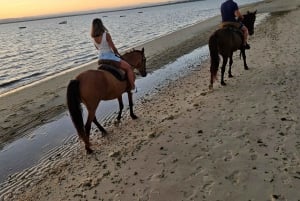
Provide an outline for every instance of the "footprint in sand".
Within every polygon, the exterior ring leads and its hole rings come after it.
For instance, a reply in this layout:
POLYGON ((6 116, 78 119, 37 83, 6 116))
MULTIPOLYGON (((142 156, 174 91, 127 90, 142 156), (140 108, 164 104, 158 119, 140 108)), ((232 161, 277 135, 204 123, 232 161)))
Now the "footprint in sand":
POLYGON ((258 154, 251 154, 250 156, 251 160, 256 160, 258 156, 256 155, 258 154))
POLYGON ((24 112, 29 112, 30 111, 26 106, 22 106, 21 108, 20 106, 20 110, 22 110, 24 112))
POLYGON ((227 161, 231 161, 233 159, 233 155, 232 151, 227 151, 226 154, 227 155, 223 157, 223 160, 227 162, 227 161))
POLYGON ((214 182, 213 181, 209 181, 205 184, 204 184, 202 188, 203 188, 204 192, 208 193, 209 195, 214 184, 214 182))
POLYGON ((10 119, 6 118, 4 121, 4 123, 7 123, 11 121, 10 119))
POLYGON ((286 200, 285 197, 279 194, 280 195, 276 194, 272 194, 274 195, 271 195, 271 201, 285 201, 286 200))
POLYGON ((161 181, 161 178, 162 180, 165 176, 165 172, 164 168, 161 172, 154 174, 150 177, 150 181, 152 181, 153 183, 153 181, 157 182, 161 181))
POLYGON ((38 107, 42 108, 45 107, 45 104, 42 104, 38 107))
POLYGON ((238 170, 236 170, 232 172, 229 176, 225 176, 225 180, 226 179, 230 181, 234 184, 238 184, 239 183, 240 173, 238 170))

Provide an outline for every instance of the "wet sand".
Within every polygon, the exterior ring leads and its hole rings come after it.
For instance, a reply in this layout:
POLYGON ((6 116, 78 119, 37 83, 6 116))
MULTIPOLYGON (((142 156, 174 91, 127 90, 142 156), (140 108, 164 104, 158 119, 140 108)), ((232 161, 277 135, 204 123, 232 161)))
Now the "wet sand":
MULTIPOLYGON (((250 71, 243 71, 242 62, 235 54, 233 70, 234 78, 226 78, 228 86, 222 87, 216 82, 214 92, 208 92, 209 72, 209 60, 183 79, 172 82, 153 96, 144 98, 140 104, 136 106, 136 112, 141 117, 136 121, 131 121, 127 115, 120 124, 110 126, 108 138, 101 138, 98 131, 94 130, 91 140, 96 153, 90 156, 86 155, 81 142, 67 143, 45 156, 39 165, 23 172, 18 173, 1 185, 1 199, 10 200, 296 200, 300 199, 298 188, 300 183, 299 156, 300 149, 299 128, 299 51, 299 8, 290 12, 282 12, 285 5, 288 11, 291 5, 299 6, 299 1, 267 1, 252 7, 265 12, 275 11, 280 8, 281 13, 274 13, 263 23, 256 28, 256 33, 250 40, 252 48, 247 54, 250 71)), ((14 116, 14 121, 22 124, 28 108, 38 112, 35 107, 46 108, 57 101, 63 107, 64 87, 59 88, 59 92, 51 93, 54 83, 47 81, 44 86, 35 88, 31 93, 38 94, 38 90, 45 91, 45 85, 50 92, 32 100, 21 92, 11 95, 23 99, 10 107, 16 114, 10 112, 0 103, 2 113, 14 116), (17 106, 26 107, 22 113, 18 111, 17 106), (54 101, 48 102, 47 97, 52 97, 54 101), (45 101, 45 105, 40 104, 45 101)), ((168 40, 163 39, 152 50, 156 49, 170 54, 169 61, 173 61, 176 48, 163 43, 168 40)), ((212 32, 218 21, 215 17, 207 28, 207 34, 212 32)), ((0 98, 1 103, 15 103, 8 97, 0 98)), ((52 115, 51 110, 40 115, 46 118, 52 115)), ((153 63, 160 63, 153 50, 153 63)), ((182 31, 181 35, 173 34, 174 38, 187 37, 182 31)), ((72 77, 79 72, 72 72, 64 75, 72 77)), ((67 80, 65 76, 60 87, 65 85, 67 80)), ((190 42, 198 37, 190 37, 190 42)), ((148 44, 149 53, 152 45, 148 44)), ((148 57, 151 66, 150 52, 148 57)), ((9 116, 5 116, 8 123, 9 116)))
MULTIPOLYGON (((96 69, 96 61, 95 61, 64 72, 40 81, 23 87, 17 90, 0 95, 0 148, 27 133, 28 130, 44 123, 61 113, 66 109, 65 100, 65 95, 66 87, 69 81, 81 72, 88 69, 96 69)), ((191 51, 207 43, 208 37, 217 27, 221 17, 217 16, 203 22, 151 41, 135 48, 140 49, 144 46, 147 59, 147 67, 149 73, 170 62, 174 61, 178 57, 191 51)), ((253 10, 258 9, 258 12, 269 12, 273 10, 278 10, 291 9, 295 7, 293 2, 275 3, 272 0, 253 4, 241 9, 244 13, 248 10, 253 10)))
MULTIPOLYGON (((88 69, 96 69, 97 65, 95 61, 88 64, 80 66, 75 69, 69 70, 48 78, 37 83, 34 83, 11 92, 0 95, 0 134, 0 147, 2 147, 6 144, 23 135, 27 130, 43 123, 63 112, 66 108, 65 100, 66 88, 69 81, 81 72, 88 69)), ((191 51, 207 43, 207 39, 214 29, 220 18, 216 17, 196 25, 162 37, 133 48, 138 49, 145 48, 145 53, 147 60, 147 71, 150 73, 173 61, 178 57, 191 51)))

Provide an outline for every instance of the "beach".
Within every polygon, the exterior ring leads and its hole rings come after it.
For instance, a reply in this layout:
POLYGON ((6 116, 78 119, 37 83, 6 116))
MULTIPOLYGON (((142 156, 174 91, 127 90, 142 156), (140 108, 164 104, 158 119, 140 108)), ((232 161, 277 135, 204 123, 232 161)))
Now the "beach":
MULTIPOLYGON (((80 141, 62 148, 60 153, 50 157, 30 172, 21 172, 14 178, 9 178, 0 194, 2 200, 123 200, 152 200, 156 201, 193 200, 268 200, 273 201, 300 200, 300 132, 299 119, 300 109, 299 38, 300 27, 298 20, 300 16, 300 2, 296 0, 283 1, 277 0, 267 0, 242 8, 242 12, 257 10, 258 14, 271 13, 266 19, 255 28, 255 33, 250 39, 251 49, 246 53, 249 70, 245 71, 238 53, 234 54, 233 78, 224 77, 228 86, 220 86, 220 71, 213 91, 208 91, 210 60, 205 61, 197 70, 178 80, 171 82, 152 96, 143 98, 140 105, 135 105, 135 110, 139 118, 134 121, 125 115, 121 123, 108 127, 109 135, 103 139, 97 130, 93 129, 91 139, 92 147, 96 153, 87 156, 83 145, 80 141)), ((30 85, 11 93, 0 96, 0 132, 11 138, 54 117, 65 109, 65 93, 68 82, 80 72, 95 67, 95 61, 35 84, 30 85)), ((135 49, 145 48, 148 68, 168 63, 200 46, 207 44, 209 35, 217 28, 220 20, 219 16, 147 43, 135 49)))

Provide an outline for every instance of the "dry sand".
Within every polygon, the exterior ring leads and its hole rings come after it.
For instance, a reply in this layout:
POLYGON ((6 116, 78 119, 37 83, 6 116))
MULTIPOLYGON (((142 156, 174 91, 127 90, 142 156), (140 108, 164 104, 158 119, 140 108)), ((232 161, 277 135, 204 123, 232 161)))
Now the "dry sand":
MULTIPOLYGON (((59 148, 50 157, 46 157, 39 165, 16 175, 3 184, 0 191, 0 199, 9 200, 129 200, 175 201, 180 200, 226 200, 230 201, 251 200, 279 200, 300 201, 300 137, 299 116, 300 112, 299 35, 300 30, 299 21, 300 13, 298 0, 278 1, 266 1, 251 7, 259 12, 282 11, 273 13, 261 24, 256 27, 255 34, 250 40, 252 49, 246 53, 250 70, 245 71, 237 53, 234 59, 233 69, 234 79, 226 78, 228 86, 222 87, 216 82, 214 92, 208 92, 209 72, 209 60, 201 65, 198 70, 185 77, 170 84, 152 97, 145 97, 140 105, 136 105, 136 113, 141 117, 134 122, 127 117, 120 124, 108 128, 110 135, 103 139, 95 129, 91 140, 95 154, 87 156, 81 142, 65 145, 59 148), (293 10, 287 13, 283 10, 293 10)), ((22 92, 16 93, 22 100, 12 106, 13 113, 1 104, 15 103, 15 99, 0 97, 1 113, 22 119, 21 124, 25 121, 17 106, 23 106, 30 110, 38 110, 36 106, 48 108, 48 97, 58 100, 64 98, 64 88, 66 77, 73 77, 72 73, 64 75, 58 92, 51 92, 55 84, 51 81, 46 82, 42 88, 28 88, 32 96, 23 96, 22 92), (45 91, 45 85, 49 91, 36 99, 29 99, 39 91, 45 91), (38 98, 46 103, 42 106, 38 98), (25 106, 23 101, 30 101, 25 106)), ((175 46, 158 43, 147 44, 152 53, 151 57, 155 57, 154 49, 169 51, 172 60, 175 46)), ((205 29, 206 34, 210 33, 218 21, 215 17, 205 29)), ((180 38, 184 36, 183 32, 168 37, 180 38)), ((196 40, 197 37, 191 37, 188 41, 196 40)), ((62 100, 58 106, 64 108, 62 100)))

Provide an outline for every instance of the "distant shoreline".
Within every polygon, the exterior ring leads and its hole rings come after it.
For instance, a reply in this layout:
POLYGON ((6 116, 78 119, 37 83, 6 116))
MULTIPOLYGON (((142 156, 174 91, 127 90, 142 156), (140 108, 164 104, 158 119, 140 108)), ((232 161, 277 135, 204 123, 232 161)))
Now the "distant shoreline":
POLYGON ((68 13, 59 15, 41 16, 32 17, 18 18, 14 18, 0 19, 0 25, 5 24, 19 23, 21 22, 36 21, 50 19, 54 19, 58 18, 67 17, 78 16, 95 14, 99 13, 103 13, 116 12, 130 10, 140 9, 147 8, 164 6, 168 5, 172 5, 177 4, 194 2, 199 1, 205 1, 203 0, 184 0, 180 1, 154 4, 150 4, 142 6, 132 7, 124 7, 115 9, 107 10, 106 9, 102 10, 83 11, 76 13, 68 13))

